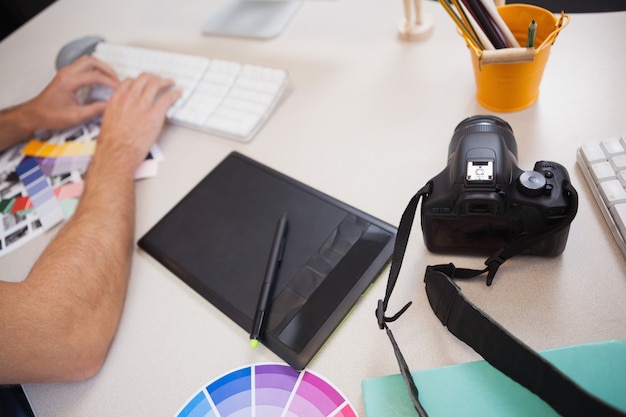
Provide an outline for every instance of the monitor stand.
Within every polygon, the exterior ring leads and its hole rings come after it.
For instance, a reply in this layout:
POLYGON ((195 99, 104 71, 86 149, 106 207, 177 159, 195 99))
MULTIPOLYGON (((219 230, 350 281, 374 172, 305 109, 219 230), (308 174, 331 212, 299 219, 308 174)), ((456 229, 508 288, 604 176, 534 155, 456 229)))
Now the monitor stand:
POLYGON ((208 21, 202 28, 204 34, 209 35, 227 36, 269 39, 279 35, 283 30, 300 5, 302 0, 233 0, 208 21))

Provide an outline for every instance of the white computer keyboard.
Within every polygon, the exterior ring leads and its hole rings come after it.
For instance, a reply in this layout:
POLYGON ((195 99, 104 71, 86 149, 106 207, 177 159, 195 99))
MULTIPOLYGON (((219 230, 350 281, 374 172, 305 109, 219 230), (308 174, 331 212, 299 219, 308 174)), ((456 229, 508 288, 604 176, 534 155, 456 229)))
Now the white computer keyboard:
MULTIPOLYGON (((245 142, 250 141, 272 112, 282 96, 288 84, 288 75, 285 70, 203 57, 104 42, 97 45, 93 55, 109 65, 117 72, 120 79, 137 76, 142 72, 148 72, 173 79, 184 95, 170 108, 167 117, 170 122, 187 127, 201 130, 245 142)), ((92 91, 92 99, 106 99, 110 91, 105 88, 92 91)))
POLYGON ((626 135, 619 137, 613 137, 602 140, 587 143, 578 149, 577 156, 578 163, 609 226, 622 252, 626 258, 626 135))

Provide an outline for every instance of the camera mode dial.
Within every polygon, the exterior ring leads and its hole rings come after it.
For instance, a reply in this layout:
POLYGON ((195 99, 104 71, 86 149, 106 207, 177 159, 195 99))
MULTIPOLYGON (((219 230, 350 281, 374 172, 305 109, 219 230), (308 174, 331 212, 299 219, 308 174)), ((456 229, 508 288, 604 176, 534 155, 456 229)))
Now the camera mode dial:
POLYGON ((540 196, 544 193, 546 189, 547 181, 545 177, 542 173, 535 171, 525 171, 520 174, 517 183, 517 188, 524 196, 531 197, 536 197, 540 196))

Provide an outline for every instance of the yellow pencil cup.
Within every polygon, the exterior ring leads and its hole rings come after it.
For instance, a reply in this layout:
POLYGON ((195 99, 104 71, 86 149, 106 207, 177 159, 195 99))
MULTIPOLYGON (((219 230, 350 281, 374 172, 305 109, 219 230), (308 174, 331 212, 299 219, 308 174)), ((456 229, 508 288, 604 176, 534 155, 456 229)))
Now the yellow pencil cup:
POLYGON ((465 38, 471 52, 477 90, 476 96, 479 103, 489 109, 501 112, 509 112, 521 110, 533 104, 538 98, 540 85, 544 70, 547 63, 551 48, 558 34, 569 22, 569 16, 561 13, 560 19, 548 10, 536 6, 523 4, 512 4, 498 7, 498 12, 511 31, 521 47, 486 51, 480 50, 469 38, 465 38), (529 23, 533 20, 537 23, 536 36, 533 50, 526 47, 529 23))

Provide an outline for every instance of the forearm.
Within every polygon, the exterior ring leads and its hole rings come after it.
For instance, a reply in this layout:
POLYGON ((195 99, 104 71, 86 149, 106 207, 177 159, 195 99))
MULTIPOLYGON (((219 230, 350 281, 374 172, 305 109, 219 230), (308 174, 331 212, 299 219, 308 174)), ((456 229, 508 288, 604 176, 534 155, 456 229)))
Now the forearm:
POLYGON ((0 152, 16 144, 34 132, 34 128, 28 106, 28 104, 23 104, 0 111, 0 152))
MULTIPOLYGON (((85 188, 76 212, 43 253, 25 280, 19 283, 0 282, 0 383, 60 381, 85 379, 93 375, 100 367, 107 353, 120 319, 130 272, 135 223, 135 204, 134 173, 161 131, 167 109, 181 96, 178 90, 169 90, 173 82, 142 73, 136 80, 125 80, 109 100, 103 118, 96 151, 88 169, 85 188)), ((35 109, 49 108, 41 103, 54 102, 44 90, 33 105, 35 109)), ((62 84, 71 82, 71 72, 55 78, 62 84)), ((88 111, 97 113, 100 109, 90 104, 88 111)), ((91 61, 82 61, 89 66, 91 61)))
POLYGON ((76 212, 41 256, 22 285, 23 297, 15 308, 20 311, 23 322, 15 325, 11 344, 20 351, 12 352, 12 362, 4 363, 0 353, 0 383, 8 381, 35 382, 84 379, 93 375, 101 366, 117 328, 123 306, 130 270, 134 230, 134 181, 127 169, 119 170, 115 161, 100 159, 96 156, 89 168, 85 190, 76 212), (11 375, 11 366, 21 367, 11 375))

